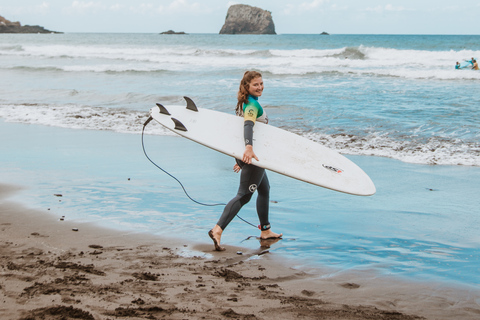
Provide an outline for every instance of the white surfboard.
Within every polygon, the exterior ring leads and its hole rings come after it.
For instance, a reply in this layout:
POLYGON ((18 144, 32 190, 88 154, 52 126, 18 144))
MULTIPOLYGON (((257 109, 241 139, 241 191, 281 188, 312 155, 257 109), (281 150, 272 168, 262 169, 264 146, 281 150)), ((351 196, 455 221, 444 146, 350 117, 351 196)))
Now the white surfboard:
MULTIPOLYGON (((252 160, 254 165, 312 184, 337 191, 355 195, 367 196, 372 195, 377 191, 374 184, 365 172, 351 161, 333 150, 325 147, 320 144, 298 135, 276 127, 262 123, 256 122, 254 126, 253 143, 253 149, 260 161, 252 160)), ((241 160, 245 149, 243 134, 244 121, 242 117, 203 108, 197 108, 191 99, 185 97, 188 106, 170 105, 164 106, 160 104, 150 110, 151 117, 163 126, 184 137, 217 151, 241 160)))

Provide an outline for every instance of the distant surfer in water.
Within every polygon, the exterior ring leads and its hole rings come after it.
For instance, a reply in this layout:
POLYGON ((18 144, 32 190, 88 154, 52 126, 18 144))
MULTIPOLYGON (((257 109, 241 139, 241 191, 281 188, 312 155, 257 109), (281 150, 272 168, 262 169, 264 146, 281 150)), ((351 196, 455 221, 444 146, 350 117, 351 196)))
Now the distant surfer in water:
POLYGON ((214 228, 210 230, 208 234, 214 243, 215 250, 220 251, 226 250, 220 244, 222 233, 244 205, 249 202, 254 192, 258 192, 256 207, 260 223, 259 227, 261 231, 260 240, 281 238, 283 234, 274 233, 271 229, 269 218, 269 192, 270 188, 265 169, 252 165, 252 158, 259 160, 253 150, 253 128, 256 121, 268 123, 267 115, 257 100, 262 94, 264 87, 262 76, 259 72, 253 71, 247 71, 242 78, 237 96, 238 100, 236 110, 236 115, 244 117, 244 129, 245 149, 242 161, 236 160, 233 170, 237 173, 241 171, 240 180, 240 184, 237 195, 226 205, 220 218, 214 228))
POLYGON ((479 68, 478 64, 476 60, 472 58, 473 67, 471 68, 474 70, 479 70, 479 68))

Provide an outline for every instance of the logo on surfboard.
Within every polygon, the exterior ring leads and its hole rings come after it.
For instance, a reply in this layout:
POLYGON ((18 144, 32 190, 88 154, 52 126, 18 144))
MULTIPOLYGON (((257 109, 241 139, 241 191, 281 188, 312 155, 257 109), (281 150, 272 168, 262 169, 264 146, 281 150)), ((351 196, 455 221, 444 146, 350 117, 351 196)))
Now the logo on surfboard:
POLYGON ((343 170, 332 166, 327 166, 329 165, 322 164, 323 167, 329 170, 338 174, 340 174, 344 172, 343 170))

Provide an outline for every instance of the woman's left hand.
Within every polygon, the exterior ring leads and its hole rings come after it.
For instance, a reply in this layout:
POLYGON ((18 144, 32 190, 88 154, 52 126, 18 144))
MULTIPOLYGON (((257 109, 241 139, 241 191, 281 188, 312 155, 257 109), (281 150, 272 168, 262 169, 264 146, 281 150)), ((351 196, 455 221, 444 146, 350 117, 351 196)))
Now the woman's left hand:
POLYGON ((241 167, 237 164, 235 164, 233 168, 233 170, 236 174, 237 173, 241 170, 241 167))

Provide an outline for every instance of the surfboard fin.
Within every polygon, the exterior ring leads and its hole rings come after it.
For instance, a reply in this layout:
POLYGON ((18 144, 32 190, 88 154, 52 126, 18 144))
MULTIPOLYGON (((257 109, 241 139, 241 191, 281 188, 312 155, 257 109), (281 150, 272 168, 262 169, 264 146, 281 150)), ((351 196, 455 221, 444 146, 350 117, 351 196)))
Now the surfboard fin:
POLYGON ((188 131, 184 125, 178 120, 172 117, 171 119, 175 124, 175 128, 173 128, 177 130, 186 131, 184 132, 188 131))
POLYGON ((158 103, 156 103, 156 104, 160 110, 160 113, 163 114, 167 115, 171 115, 168 111, 162 104, 158 103))
POLYGON ((198 112, 198 110, 195 104, 192 99, 191 99, 188 97, 184 96, 185 101, 186 99, 187 105, 187 109, 197 112, 198 112))

